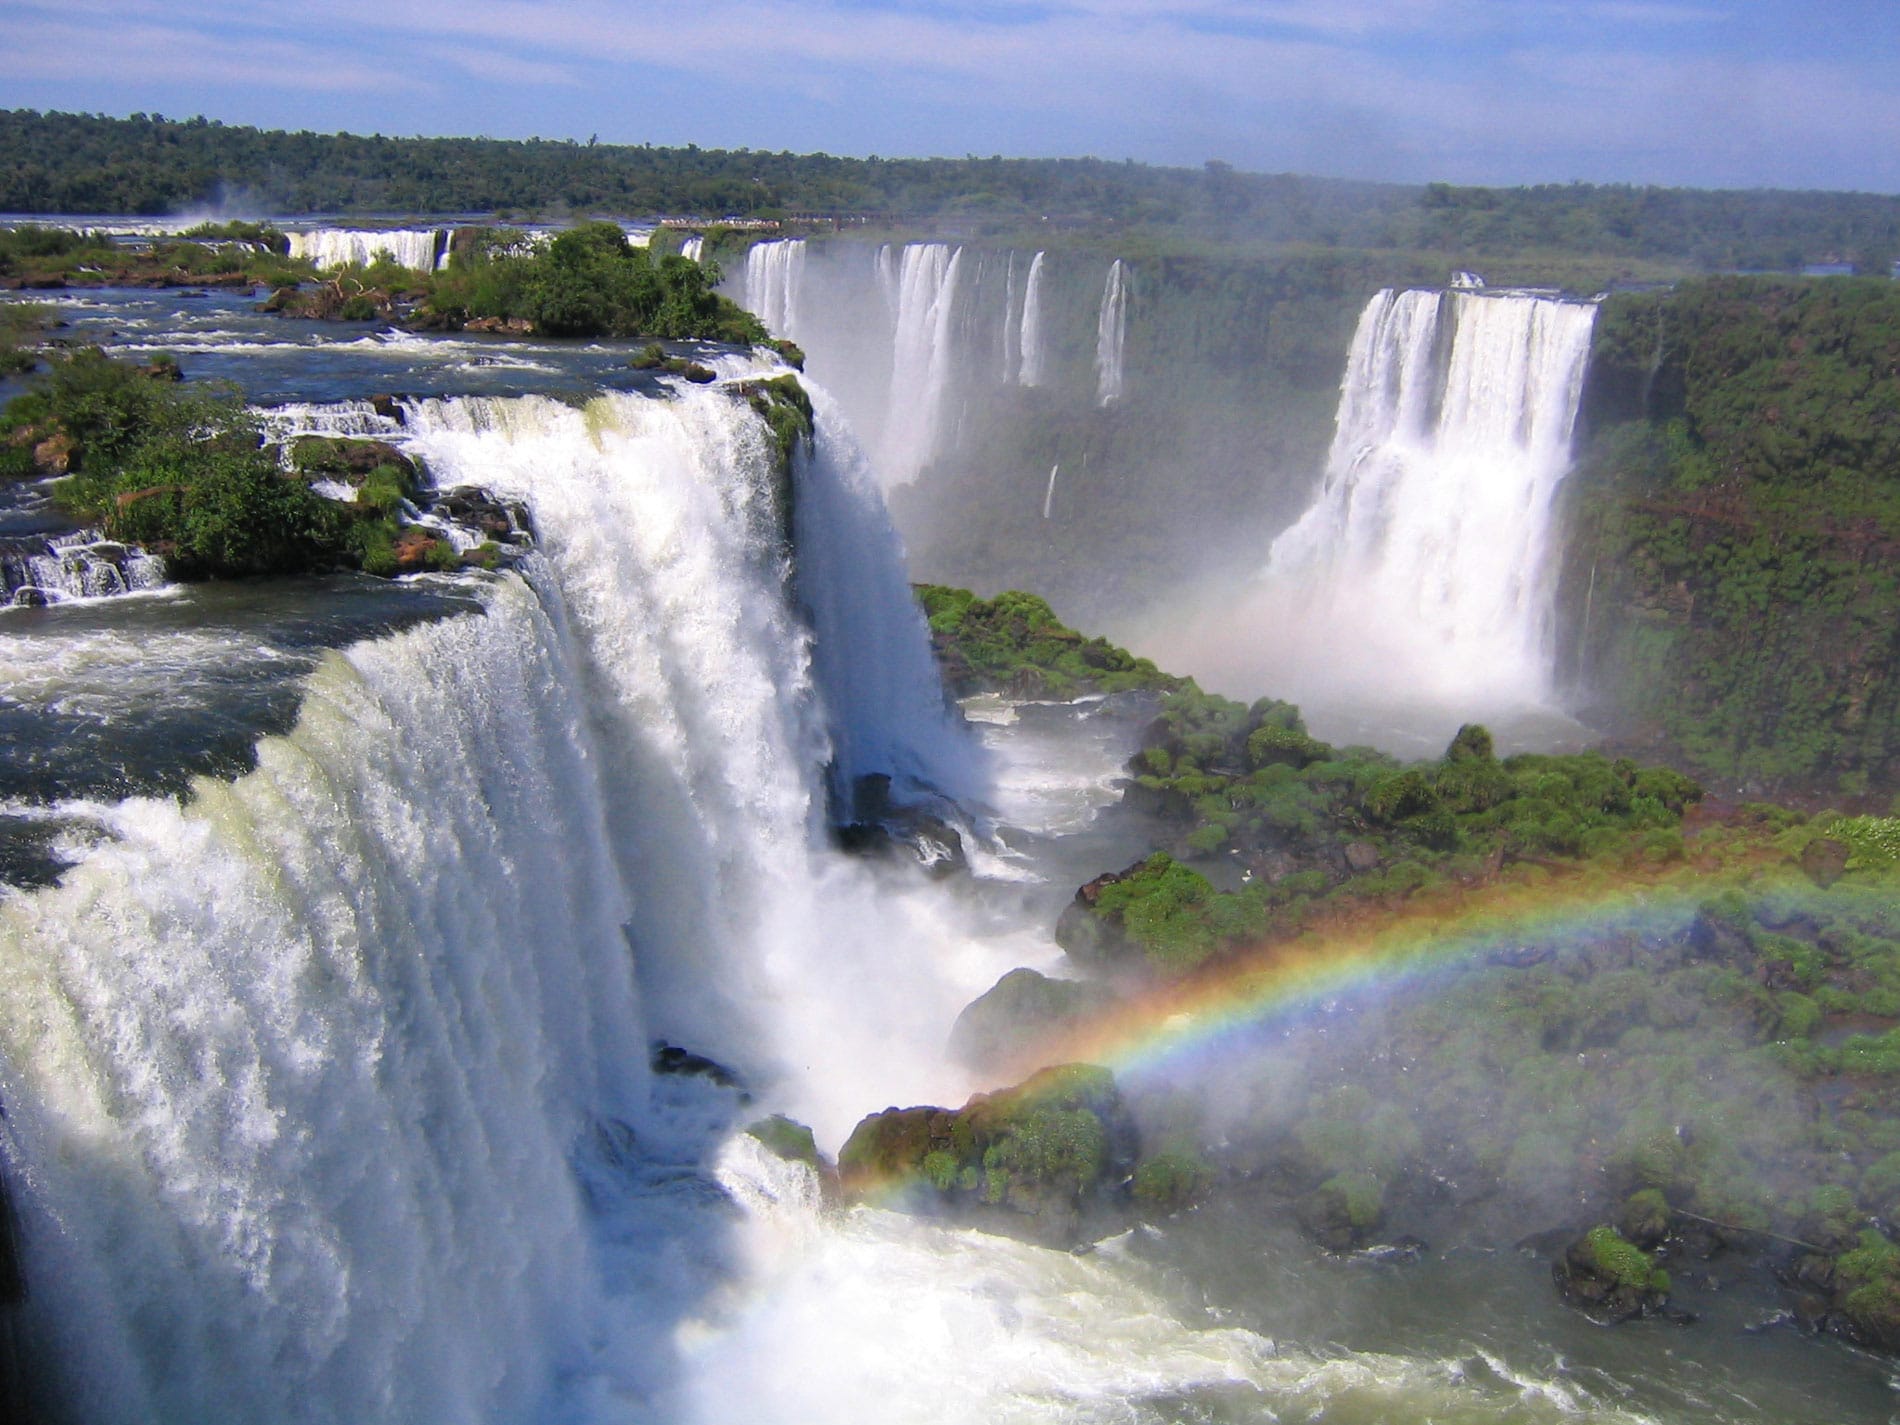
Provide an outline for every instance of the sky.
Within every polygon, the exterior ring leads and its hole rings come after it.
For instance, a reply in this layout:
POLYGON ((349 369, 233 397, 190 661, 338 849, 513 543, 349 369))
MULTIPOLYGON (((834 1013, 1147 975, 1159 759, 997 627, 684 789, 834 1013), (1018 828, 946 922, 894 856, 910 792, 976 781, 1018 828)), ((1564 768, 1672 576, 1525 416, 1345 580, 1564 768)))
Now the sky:
POLYGON ((1190 166, 1217 158, 1242 169, 1387 180, 1498 184, 1581 181, 1900 191, 1900 0, 743 0, 0 0, 0 107, 197 116, 262 127, 402 135, 473 135, 891 156, 1088 156, 1190 166))

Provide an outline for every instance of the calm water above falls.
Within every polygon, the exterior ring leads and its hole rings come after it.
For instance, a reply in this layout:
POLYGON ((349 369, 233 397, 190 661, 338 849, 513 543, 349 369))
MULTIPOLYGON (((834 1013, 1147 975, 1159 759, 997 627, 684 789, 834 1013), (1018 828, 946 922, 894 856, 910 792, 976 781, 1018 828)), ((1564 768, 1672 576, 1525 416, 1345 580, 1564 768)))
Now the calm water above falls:
POLYGON ((62 883, 0 896, 0 1095, 32 1286, 22 1345, 58 1385, 57 1416, 92 1421, 896 1422, 1885 1421, 1895 1409, 1887 1364, 1789 1334, 1745 1335, 1761 1294, 1698 1302, 1702 1324, 1598 1330, 1558 1307, 1539 1262, 1471 1255, 1450 1235, 1412 1268, 1333 1262, 1243 1198, 1068 1256, 871 1209, 821 1211, 812 1180, 731 1131, 773 1107, 813 1120, 831 1148, 861 1112, 969 1090, 938 1047, 959 1007, 1012 965, 1058 966, 1048 926, 1077 879, 1133 855, 1140 831, 1099 814, 1138 727, 1110 709, 976 708, 974 742, 941 725, 916 683, 921 635, 872 483, 847 447, 822 450, 800 495, 800 538, 827 552, 794 570, 783 557, 758 424, 717 390, 563 404, 540 395, 633 383, 612 348, 411 339, 258 319, 227 299, 87 293, 68 314, 279 404, 415 394, 401 440, 443 481, 474 480, 531 503, 542 544, 518 573, 380 585, 358 580, 202 590, 0 614, 5 814, 65 819, 62 883), (983 801, 1005 828, 971 881, 945 883, 840 857, 823 837, 827 750, 983 801), (650 1036, 711 1052, 744 1075, 752 1098, 704 1079, 648 1076, 650 1036))

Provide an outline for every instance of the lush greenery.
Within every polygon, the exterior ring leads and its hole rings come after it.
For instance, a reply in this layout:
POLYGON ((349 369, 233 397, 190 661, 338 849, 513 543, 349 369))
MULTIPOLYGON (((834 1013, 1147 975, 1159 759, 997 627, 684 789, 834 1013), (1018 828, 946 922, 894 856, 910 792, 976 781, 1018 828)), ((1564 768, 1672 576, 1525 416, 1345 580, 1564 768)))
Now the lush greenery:
POLYGON ((231 224, 216 228, 202 227, 177 238, 160 238, 147 245, 119 245, 101 233, 32 225, 0 229, 0 283, 39 289, 65 286, 244 285, 296 283, 313 275, 309 265, 283 256, 288 242, 274 230, 250 224, 231 224))
POLYGON ((1900 285, 1882 280, 1721 278, 1608 301, 1598 323, 1589 412, 1593 434, 1571 483, 1576 499, 1564 582, 1571 645, 1562 660, 1632 733, 1655 728, 1694 768, 1760 790, 1806 787, 1847 793, 1900 788, 1900 285))
POLYGON ((915 591, 929 622, 933 644, 949 690, 958 697, 986 691, 1006 691, 1016 696, 1070 698, 1084 693, 1173 688, 1181 681, 1160 673, 1150 660, 1137 658, 1101 638, 1087 638, 1060 622, 1043 598, 1013 590, 986 601, 967 590, 938 585, 918 585, 915 591))
POLYGON ((457 562, 446 544, 398 525, 398 505, 416 494, 415 468, 393 450, 370 442, 313 442, 298 448, 294 471, 266 444, 238 392, 178 382, 175 367, 138 368, 86 347, 56 361, 39 387, 11 401, 0 415, 0 478, 62 473, 56 497, 77 518, 99 526, 110 539, 138 543, 165 557, 174 575, 185 579, 291 573, 353 564, 384 575, 415 567, 446 567, 457 562), (350 477, 358 490, 350 503, 314 494, 306 477, 350 477))
POLYGON ((1875 195, 1717 192, 1571 184, 1507 190, 1374 184, 1245 173, 1219 162, 1182 170, 1100 160, 884 159, 534 140, 416 139, 269 132, 196 118, 182 121, 140 114, 128 118, 0 110, 0 211, 161 214, 241 197, 256 208, 287 213, 340 212, 586 211, 638 214, 671 212, 772 217, 814 213, 1033 223, 1044 229, 1087 224, 1207 233, 1230 240, 1498 254, 1541 250, 1689 259, 1709 267, 1786 268, 1801 262, 1850 259, 1878 271, 1900 250, 1900 200, 1875 195))
POLYGON ((766 341, 769 336, 754 316, 712 291, 719 270, 668 253, 655 258, 643 248, 632 246, 615 223, 587 223, 561 233, 541 248, 512 243, 501 234, 457 249, 446 269, 434 277, 421 304, 420 319, 460 326, 476 320, 526 320, 538 333, 563 337, 586 336, 692 338, 747 344, 766 341))

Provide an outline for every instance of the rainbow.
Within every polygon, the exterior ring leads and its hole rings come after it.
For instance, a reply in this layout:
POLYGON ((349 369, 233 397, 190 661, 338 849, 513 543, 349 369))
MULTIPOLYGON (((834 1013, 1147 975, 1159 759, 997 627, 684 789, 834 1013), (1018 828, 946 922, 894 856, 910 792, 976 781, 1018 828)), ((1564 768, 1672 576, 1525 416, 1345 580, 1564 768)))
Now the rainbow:
MULTIPOLYGON (((1631 871, 1590 870, 1422 899, 1396 908, 1366 906, 1294 939, 1230 957, 1183 981, 1141 990, 1077 1029, 1034 1045, 1010 1070, 1063 1061, 1099 1064, 1128 1081, 1179 1073, 1257 1040, 1261 1030, 1284 1026, 1356 998, 1526 955, 1611 937, 1682 934, 1707 898, 1739 881, 1686 866, 1667 873, 1647 866, 1631 871)), ((1804 877, 1778 874, 1746 883, 1750 894, 1817 895, 1804 877)))

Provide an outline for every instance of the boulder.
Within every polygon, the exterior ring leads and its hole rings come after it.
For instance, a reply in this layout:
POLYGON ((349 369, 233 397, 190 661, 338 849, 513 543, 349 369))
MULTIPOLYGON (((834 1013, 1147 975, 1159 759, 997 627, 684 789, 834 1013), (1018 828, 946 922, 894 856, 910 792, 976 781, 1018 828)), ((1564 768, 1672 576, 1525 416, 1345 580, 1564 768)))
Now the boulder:
POLYGON ((1113 1205, 1137 1162, 1137 1134, 1109 1072, 1096 1066, 1070 1064, 1044 1069, 1015 1087, 973 1097, 960 1111, 936 1107, 892 1108, 861 1120, 838 1156, 844 1193, 857 1200, 876 1195, 910 1209, 947 1214, 978 1226, 1049 1243, 1073 1244, 1085 1235, 1085 1219, 1113 1205))
POLYGON ((1056 1041, 1114 1004, 1114 996, 1106 988, 1090 983, 1050 978, 1028 968, 1009 971, 994 987, 963 1009, 948 1040, 951 1056, 977 1070, 1021 1071, 1030 1068, 1040 1049, 1056 1041))
POLYGON ((1660 1315, 1668 1305, 1670 1286, 1668 1275, 1657 1267, 1651 1255, 1622 1236, 1613 1226, 1599 1225, 1569 1243, 1553 1263, 1553 1280, 1564 1301, 1600 1323, 1612 1324, 1633 1318, 1660 1315))

